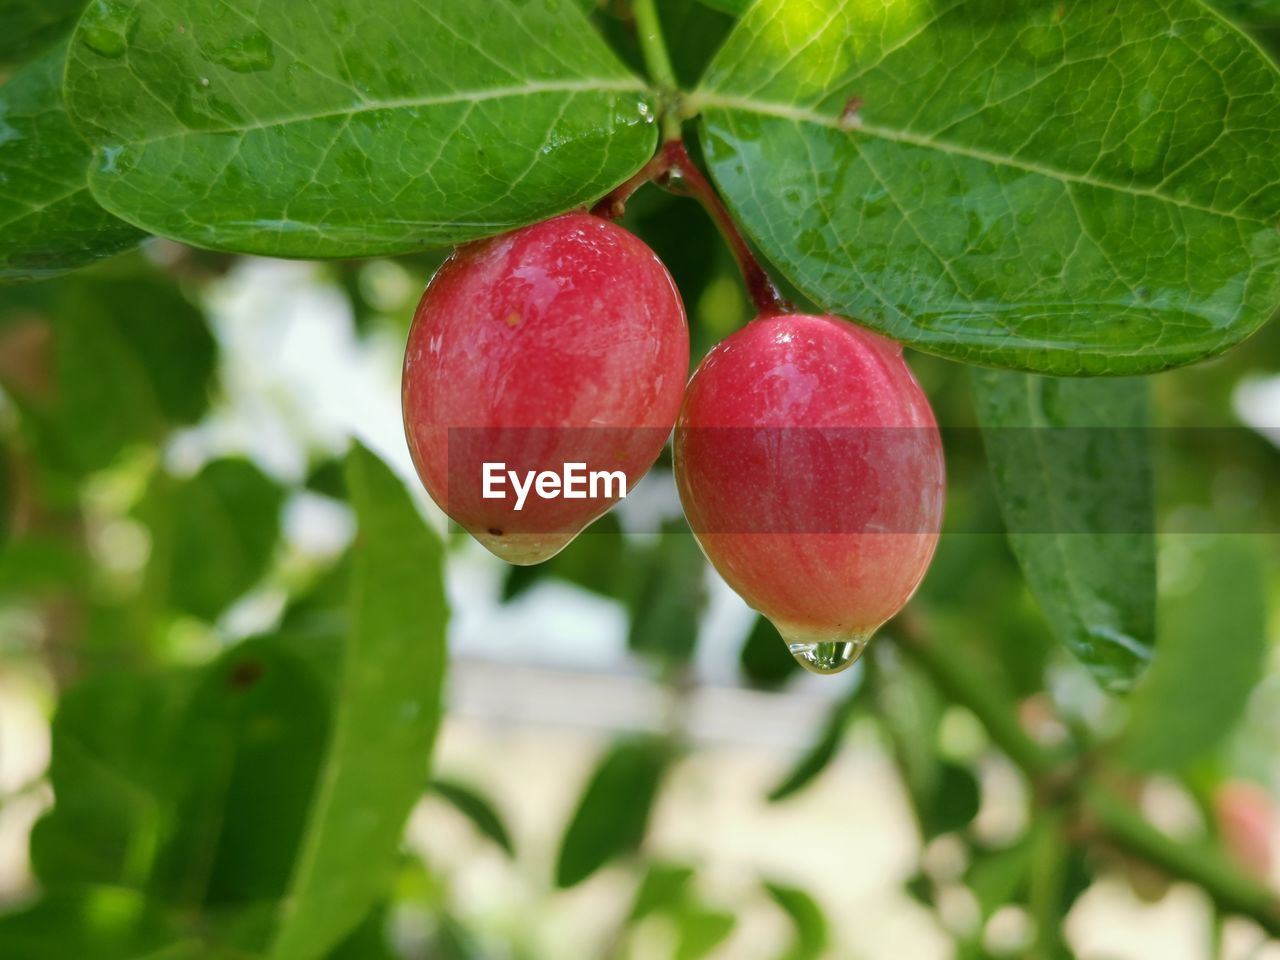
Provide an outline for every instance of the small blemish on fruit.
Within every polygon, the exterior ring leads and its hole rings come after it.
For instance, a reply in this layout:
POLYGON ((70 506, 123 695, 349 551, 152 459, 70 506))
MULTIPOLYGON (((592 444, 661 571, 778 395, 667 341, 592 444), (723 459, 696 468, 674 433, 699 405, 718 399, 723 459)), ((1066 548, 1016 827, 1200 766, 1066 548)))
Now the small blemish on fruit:
POLYGON ((855 96, 847 101, 838 121, 839 128, 846 131, 852 130, 861 126, 862 122, 859 112, 864 104, 863 98, 855 96))
POLYGON ((519 326, 522 321, 522 318, 520 314, 516 312, 512 312, 507 316, 505 321, 507 326, 513 329, 519 326))
POLYGON ((503 536, 503 531, 499 528, 491 528, 487 529, 489 534, 495 536, 503 536))

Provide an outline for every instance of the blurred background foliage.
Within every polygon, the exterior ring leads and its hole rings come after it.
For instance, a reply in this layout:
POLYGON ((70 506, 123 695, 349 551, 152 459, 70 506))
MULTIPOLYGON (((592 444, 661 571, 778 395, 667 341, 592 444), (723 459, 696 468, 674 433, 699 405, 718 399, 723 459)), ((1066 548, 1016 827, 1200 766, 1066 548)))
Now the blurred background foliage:
MULTIPOLYGON (((617 957, 1277 957, 1275 889, 1280 747, 1276 480, 1280 473, 1280 327, 1273 323, 1228 357, 1143 381, 1157 431, 1158 654, 1132 695, 1113 695, 1059 643, 1005 538, 968 371, 936 357, 910 357, 948 435, 947 530, 920 596, 853 671, 829 681, 802 675, 774 631, 715 579, 681 521, 666 457, 634 497, 547 565, 508 569, 448 526, 413 483, 398 424, 398 359, 418 294, 443 255, 307 266, 221 256, 153 240, 139 251, 61 279, 0 291, 0 903, 0 955, 24 960, 283 956, 344 958, 617 957), (1066 800, 1086 781, 1108 791, 1079 808, 1066 800)), ((626 221, 671 267, 689 308, 695 360, 750 317, 733 262, 696 204, 647 187, 630 202, 626 221)), ((734 3, 663 2, 677 73, 692 80, 733 22, 734 3)), ((638 58, 624 6, 609 2, 592 15, 623 58, 638 58)), ((1231 7, 1271 43, 1280 15, 1258 0, 1231 7)))

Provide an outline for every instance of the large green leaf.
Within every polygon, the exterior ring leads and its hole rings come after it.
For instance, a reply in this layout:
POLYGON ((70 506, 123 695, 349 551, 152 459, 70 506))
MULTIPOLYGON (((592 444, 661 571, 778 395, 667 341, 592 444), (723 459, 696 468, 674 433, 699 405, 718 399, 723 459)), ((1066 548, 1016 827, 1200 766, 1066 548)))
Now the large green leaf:
POLYGON ((139 511, 152 533, 152 551, 147 570, 148 584, 153 596, 177 610, 214 621, 226 607, 255 585, 266 572, 278 539, 284 491, 249 460, 225 459, 210 462, 193 477, 178 479, 163 473, 157 476, 139 511))
POLYGON ((1166 548, 1179 554, 1176 565, 1178 572, 1166 593, 1162 593, 1159 612, 1161 639, 1159 651, 1143 684, 1134 692, 1131 718, 1125 735, 1126 757, 1139 768, 1179 771, 1204 756, 1222 741, 1243 713, 1249 694, 1263 674, 1268 647, 1267 624, 1267 577, 1263 547, 1257 535, 1175 535, 1166 548))
POLYGON ((1198 0, 997 0, 882 3, 878 0, 763 0, 751 6, 715 60, 690 105, 703 113, 702 139, 709 166, 733 210, 769 258, 815 302, 928 351, 968 361, 1054 374, 1154 372, 1228 349, 1266 321, 1280 303, 1280 73, 1254 43, 1198 0))
POLYGON ((1141 379, 1057 379, 1006 371, 982 370, 973 372, 972 381, 993 481, 1014 553, 1056 637, 1088 667, 1101 684, 1116 690, 1128 689, 1148 660, 1155 640, 1155 519, 1148 383, 1141 379))
MULTIPOLYGON (((138 243, 145 234, 103 210, 88 191, 91 150, 73 129, 62 103, 62 72, 67 46, 61 42, 16 72, 0 89, 0 283, 22 282, 43 278, 111 256, 138 243)), ((0 11, 6 37, 10 25, 0 11)))
POLYGON ((537 220, 600 196, 646 162, 657 140, 652 106, 640 80, 619 63, 572 4, 419 0, 383 0, 373 10, 354 9, 347 0, 321 0, 303 4, 229 0, 100 0, 83 18, 73 39, 65 89, 71 115, 99 153, 90 184, 105 208, 148 230, 202 246, 245 252, 308 257, 341 257, 399 252, 459 242, 537 220))
POLYGON ((349 934, 373 904, 395 867, 399 839, 410 810, 423 791, 440 713, 447 611, 443 585, 443 549, 439 538, 425 525, 401 483, 374 455, 358 445, 348 458, 347 485, 359 525, 353 560, 345 661, 332 734, 322 764, 318 786, 271 954, 278 960, 318 958, 349 934))

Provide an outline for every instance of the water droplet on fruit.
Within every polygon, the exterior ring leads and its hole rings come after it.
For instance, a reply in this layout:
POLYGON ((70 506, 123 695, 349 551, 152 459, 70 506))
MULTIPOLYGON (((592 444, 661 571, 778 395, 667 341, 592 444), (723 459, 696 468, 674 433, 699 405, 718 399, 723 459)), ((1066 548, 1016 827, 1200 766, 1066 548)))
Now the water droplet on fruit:
POLYGON ((788 642, 788 648, 794 658, 806 669, 815 674, 826 675, 838 673, 852 665, 858 658, 866 647, 868 638, 860 637, 845 640, 810 642, 788 642))

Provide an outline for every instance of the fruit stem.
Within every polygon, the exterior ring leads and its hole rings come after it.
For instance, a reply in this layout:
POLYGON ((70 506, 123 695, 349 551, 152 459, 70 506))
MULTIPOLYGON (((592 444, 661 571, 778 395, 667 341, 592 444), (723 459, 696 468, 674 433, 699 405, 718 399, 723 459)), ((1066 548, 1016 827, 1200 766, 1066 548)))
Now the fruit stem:
POLYGON ((669 139, 663 146, 659 156, 664 158, 655 178, 656 184, 672 193, 690 196, 699 201, 717 226, 738 263, 750 299, 760 315, 769 315, 792 312, 794 308, 782 295, 747 243, 728 209, 708 179, 694 163, 681 139, 669 139))
POLYGON ((664 138, 668 140, 680 137, 680 124, 679 111, 670 108, 677 102, 678 83, 662 32, 655 0, 633 0, 633 10, 641 52, 651 79, 658 89, 664 138))
POLYGON ((1148 822, 1139 811, 1103 781, 1080 767, 1077 758, 1047 749, 1026 733, 1017 717, 980 669, 973 667, 954 649, 929 637, 928 625, 918 611, 908 608, 890 627, 899 647, 946 697, 967 709, 978 719, 991 739, 1029 780, 1041 809, 1060 810, 1069 805, 1096 840, 1157 867, 1170 876, 1199 886, 1222 911, 1248 917, 1274 938, 1280 939, 1280 895, 1243 872, 1213 847, 1175 840, 1148 822))

